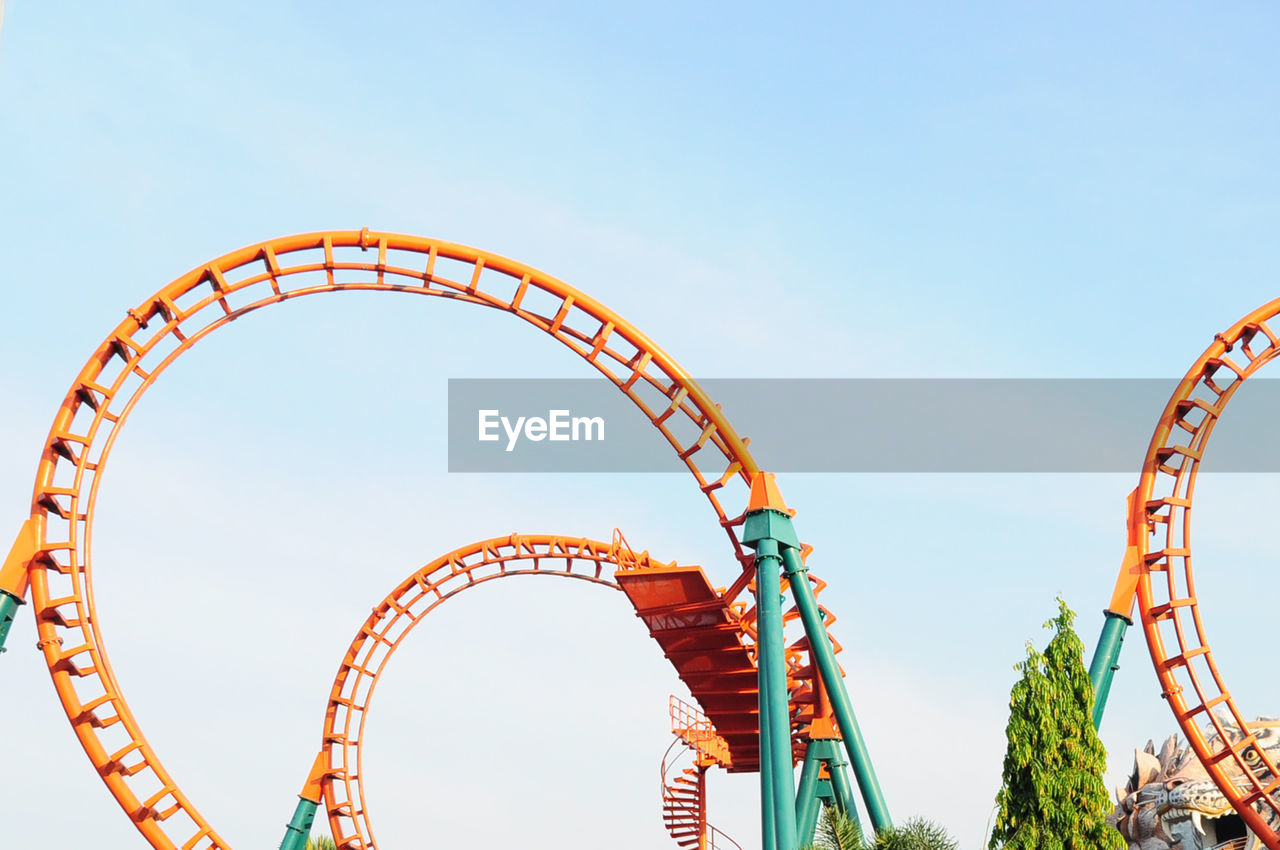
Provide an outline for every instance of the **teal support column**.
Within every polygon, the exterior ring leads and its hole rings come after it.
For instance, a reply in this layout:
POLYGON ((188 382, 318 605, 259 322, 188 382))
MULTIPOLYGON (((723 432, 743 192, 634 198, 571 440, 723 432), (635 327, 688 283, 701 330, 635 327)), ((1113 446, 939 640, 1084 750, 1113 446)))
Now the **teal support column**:
POLYGON ((1111 610, 1104 610, 1105 620, 1101 634, 1090 665, 1089 673, 1094 689, 1094 702, 1092 718, 1095 729, 1099 728, 1115 673, 1119 668, 1118 659, 1122 648, 1125 632, 1132 622, 1129 617, 1111 610))
POLYGON ((796 839, 794 772, 781 603, 781 560, 779 556, 779 541, 769 536, 752 540, 756 548, 757 632, 758 679, 765 711, 761 719, 761 773, 767 770, 770 778, 774 828, 777 850, 797 850, 796 839))
POLYGON ((855 804, 853 793, 846 771, 847 763, 841 755, 838 745, 832 745, 832 757, 827 764, 838 807, 845 812, 857 827, 861 830, 861 826, 855 804))
POLYGON ((821 760, 819 756, 819 742, 811 740, 807 746, 795 802, 798 846, 803 847, 812 845, 814 838, 819 810, 819 800, 817 794, 821 760))
POLYGON ((303 798, 299 798, 293 817, 288 825, 285 837, 280 846, 280 850, 304 850, 307 842, 318 806, 317 802, 303 798))
POLYGON ((13 622, 16 616, 17 609, 24 603, 22 599, 4 590, 0 590, 0 654, 6 650, 4 645, 13 622))
POLYGON ((769 751, 766 745, 766 731, 769 727, 769 710, 767 689, 762 666, 757 664, 758 697, 758 712, 760 728, 759 750, 760 754, 761 832, 761 850, 777 850, 777 839, 774 812, 773 779, 769 764, 769 751))
MULTIPOLYGON (((812 654, 828 694, 866 809, 876 833, 893 826, 867 748, 856 719, 846 687, 807 576, 807 569, 801 559, 798 544, 794 547, 785 547, 782 552, 787 577, 810 644, 812 654)), ((790 517, 786 517, 786 524, 790 526, 790 517)))
MULTIPOLYGON (((773 778, 768 765, 767 751, 764 742, 762 733, 760 750, 761 754, 760 777, 761 805, 761 850, 778 850, 775 818, 774 813, 773 778)), ((762 683, 759 689, 759 709, 761 729, 768 728, 768 713, 765 689, 762 683)))
POLYGON ((798 838, 800 847, 811 846, 814 840, 821 803, 824 802, 847 814, 860 833, 861 826, 855 804, 853 794, 846 771, 847 763, 841 753, 840 743, 834 739, 811 740, 807 751, 796 802, 798 838), (819 779, 819 769, 822 765, 826 767, 829 779, 819 779))

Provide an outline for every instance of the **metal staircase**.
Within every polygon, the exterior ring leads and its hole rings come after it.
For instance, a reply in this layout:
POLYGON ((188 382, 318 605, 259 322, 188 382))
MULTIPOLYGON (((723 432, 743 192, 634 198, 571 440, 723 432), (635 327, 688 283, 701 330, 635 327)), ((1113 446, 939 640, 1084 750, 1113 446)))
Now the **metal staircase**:
POLYGON ((662 759, 662 808, 664 824, 679 847, 701 850, 742 850, 739 845, 706 821, 706 771, 713 766, 726 764, 730 755, 728 745, 715 731, 709 719, 695 708, 672 695, 670 702, 672 728, 675 738, 662 759), (685 759, 691 756, 692 763, 686 766, 685 759))

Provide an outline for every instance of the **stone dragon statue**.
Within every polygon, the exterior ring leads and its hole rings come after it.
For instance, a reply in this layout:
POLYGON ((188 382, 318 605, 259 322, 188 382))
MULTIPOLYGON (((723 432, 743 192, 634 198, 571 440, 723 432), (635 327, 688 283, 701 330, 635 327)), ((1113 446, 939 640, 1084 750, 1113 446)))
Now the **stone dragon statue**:
MULTIPOLYGON (((1143 751, 1135 751, 1134 769, 1125 788, 1115 788, 1117 806, 1108 820, 1125 838, 1131 850, 1265 850, 1264 846, 1244 824, 1208 775, 1195 754, 1174 735, 1167 739, 1157 753, 1151 740, 1143 751)), ((1280 759, 1280 718, 1262 717, 1250 724, 1260 745, 1274 759, 1280 759)), ((1241 730, 1236 725, 1224 725, 1228 740, 1233 743, 1244 739, 1241 730)), ((1252 746, 1241 753, 1245 760, 1261 762, 1261 758, 1252 746)), ((1280 825, 1268 807, 1260 807, 1268 813, 1273 829, 1280 825)), ((1234 773, 1242 780, 1243 775, 1233 762, 1234 773)), ((1215 731, 1209 738, 1212 745, 1218 737, 1215 731)))

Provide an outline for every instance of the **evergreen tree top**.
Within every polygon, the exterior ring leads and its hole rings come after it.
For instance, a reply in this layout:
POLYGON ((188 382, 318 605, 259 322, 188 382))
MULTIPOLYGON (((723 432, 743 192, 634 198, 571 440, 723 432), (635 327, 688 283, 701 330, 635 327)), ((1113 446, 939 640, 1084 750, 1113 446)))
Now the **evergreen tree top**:
POLYGON ((1042 653, 1028 641, 1026 659, 1014 667, 1022 674, 1011 690, 1003 786, 997 796, 999 811, 989 846, 990 850, 1045 850, 1050 847, 1071 850, 1123 849, 1125 844, 1118 832, 1105 822, 1111 806, 1102 778, 1107 756, 1092 724, 1093 687, 1083 663, 1083 644, 1074 630, 1075 613, 1059 598, 1059 615, 1043 624, 1055 633, 1042 653))

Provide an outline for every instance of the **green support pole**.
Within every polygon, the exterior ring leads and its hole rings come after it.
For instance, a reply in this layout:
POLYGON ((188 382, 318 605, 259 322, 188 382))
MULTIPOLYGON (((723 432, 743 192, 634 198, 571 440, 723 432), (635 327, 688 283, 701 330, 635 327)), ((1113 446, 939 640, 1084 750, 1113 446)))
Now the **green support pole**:
POLYGON ((285 837, 280 846, 280 850, 304 850, 307 842, 318 806, 317 802, 303 798, 299 798, 293 817, 288 825, 285 837))
POLYGON ((1128 617, 1108 609, 1104 611, 1105 621, 1090 667, 1089 673, 1095 694, 1092 718, 1095 729, 1099 728, 1115 673, 1119 668, 1118 661, 1126 631, 1133 621, 1128 617))
POLYGON ((4 590, 0 590, 0 654, 5 651, 4 645, 13 622, 15 618, 18 607, 25 603, 22 599, 4 590))
POLYGON ((779 556, 779 541, 770 536, 753 541, 756 547, 757 631, 758 676, 766 710, 761 722, 761 743, 762 771, 767 769, 770 776, 774 829, 777 850, 797 850, 796 838, 794 768, 785 663, 785 649, 781 604, 781 560, 779 556))
MULTIPOLYGON (((765 686, 759 677, 759 714, 762 733, 761 737, 760 752, 761 763, 760 768, 762 850, 778 850, 774 811, 774 804, 772 774, 768 764, 767 749, 764 744, 763 732, 768 726, 768 709, 765 686)), ((758 669, 758 677, 762 676, 758 669)))
MULTIPOLYGON (((812 656, 816 663, 825 686, 869 816, 876 832, 891 828, 892 822, 846 688, 807 576, 807 567, 803 564, 798 546, 782 548, 782 555, 786 569, 786 574, 810 644, 812 656)), ((788 526, 791 517, 785 517, 788 526)))
POLYGON ((759 747, 760 756, 761 828, 762 832, 761 843, 762 850, 777 850, 777 840, 773 804, 773 789, 772 774, 769 768, 768 750, 764 743, 764 731, 769 727, 767 690, 763 677, 763 669, 758 663, 757 668, 758 696, 758 712, 761 735, 759 747))
POLYGON ((847 763, 841 755, 838 745, 832 745, 832 758, 827 762, 827 766, 839 808, 846 813, 856 826, 861 829, 852 789, 846 771, 847 763))
POLYGON ((819 742, 811 740, 807 746, 795 802, 798 846, 804 847, 812 845, 819 812, 819 803, 817 791, 821 760, 818 755, 819 742))

